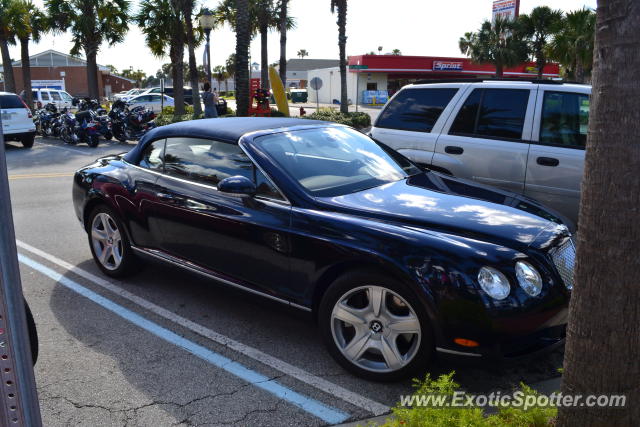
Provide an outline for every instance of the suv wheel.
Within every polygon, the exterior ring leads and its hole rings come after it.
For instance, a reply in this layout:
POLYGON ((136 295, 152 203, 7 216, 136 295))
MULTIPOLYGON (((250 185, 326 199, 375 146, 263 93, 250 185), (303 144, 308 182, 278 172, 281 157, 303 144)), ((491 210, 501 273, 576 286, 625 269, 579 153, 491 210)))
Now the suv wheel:
POLYGON ((391 381, 406 377, 427 366, 433 350, 433 342, 431 330, 426 311, 413 293, 396 280, 371 272, 357 272, 345 275, 334 282, 325 293, 319 308, 319 320, 321 333, 330 353, 338 363, 351 372, 367 379, 379 381, 391 381))
POLYGON ((131 273, 136 262, 136 258, 131 247, 128 237, 123 225, 112 210, 105 206, 99 206, 91 212, 88 221, 88 236, 90 248, 95 261, 102 271, 107 275, 113 277, 122 277, 131 273))
POLYGON ((35 135, 36 134, 26 134, 21 137, 21 142, 24 148, 30 148, 34 145, 35 135))

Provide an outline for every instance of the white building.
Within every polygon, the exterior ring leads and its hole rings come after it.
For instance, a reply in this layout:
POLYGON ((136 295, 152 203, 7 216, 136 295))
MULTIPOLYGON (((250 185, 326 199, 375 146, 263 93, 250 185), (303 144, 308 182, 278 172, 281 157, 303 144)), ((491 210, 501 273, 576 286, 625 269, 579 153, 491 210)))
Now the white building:
MULTIPOLYGON (((307 88, 308 92, 308 102, 315 102, 332 104, 334 101, 339 101, 341 96, 341 89, 340 72, 339 67, 333 67, 331 68, 318 69, 308 71, 309 84, 307 88), (312 88, 310 82, 316 77, 322 80, 322 87, 317 91, 312 88)), ((347 96, 351 104, 356 104, 356 99, 358 104, 363 104, 362 95, 364 91, 387 91, 387 76, 376 73, 368 73, 364 72, 358 73, 351 72, 347 69, 347 96)), ((387 102, 385 98, 381 103, 387 102)))

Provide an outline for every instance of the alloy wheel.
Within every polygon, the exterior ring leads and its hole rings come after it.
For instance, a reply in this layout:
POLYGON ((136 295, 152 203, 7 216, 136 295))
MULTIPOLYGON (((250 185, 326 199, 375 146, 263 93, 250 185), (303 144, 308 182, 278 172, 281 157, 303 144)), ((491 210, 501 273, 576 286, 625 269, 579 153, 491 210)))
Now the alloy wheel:
POLYGON ((123 254, 123 244, 120 230, 112 217, 108 213, 100 212, 94 217, 91 227, 91 239, 95 255, 97 259, 103 267, 109 270, 116 270, 122 262, 123 254))
POLYGON ((407 301, 396 292, 381 286, 363 286, 350 290, 338 299, 334 306, 331 316, 331 328, 334 341, 341 353, 353 364, 363 369, 377 373, 394 372, 408 365, 418 352, 422 335, 420 322, 414 310, 407 301))

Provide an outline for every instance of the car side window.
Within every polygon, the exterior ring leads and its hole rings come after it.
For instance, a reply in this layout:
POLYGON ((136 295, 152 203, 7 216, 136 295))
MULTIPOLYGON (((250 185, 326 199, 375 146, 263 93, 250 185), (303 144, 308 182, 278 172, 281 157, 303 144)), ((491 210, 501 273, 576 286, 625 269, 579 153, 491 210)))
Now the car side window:
POLYGON ((586 144, 587 133, 588 129, 589 107, 589 95, 577 93, 546 91, 544 95, 541 120, 540 137, 539 139, 541 143, 559 145, 574 148, 584 148, 586 144))
POLYGON ((254 181, 256 184, 257 189, 256 194, 258 196, 263 196, 267 198, 279 200, 285 200, 281 193, 279 191, 269 180, 261 170, 254 166, 255 173, 255 177, 254 181))
POLYGON ((73 100, 72 96, 67 93, 68 92, 61 91, 60 94, 65 101, 69 101, 69 102, 73 100))
POLYGON ((41 97, 43 101, 48 101, 50 100, 49 93, 45 91, 41 91, 41 97))
POLYGON ((193 138, 167 138, 164 158, 165 162, 165 173, 172 176, 214 186, 216 186, 223 179, 233 176, 240 175, 252 180, 254 179, 253 163, 238 145, 223 142, 193 138))
POLYGON ((446 107, 458 90, 457 88, 435 88, 433 89, 406 89, 397 94, 381 114, 377 121, 375 126, 381 128, 426 132, 430 132, 438 119, 446 107))
POLYGON ((475 89, 465 102, 454 122, 451 129, 450 134, 456 134, 488 138, 511 139, 521 139, 523 130, 530 90, 526 89, 475 89))
POLYGON ((61 101, 62 99, 59 93, 54 91, 50 93, 53 100, 57 101, 61 101))
POLYGON ((148 144, 143 152, 139 165, 141 167, 159 172, 163 172, 163 154, 165 146, 165 139, 161 139, 152 142, 148 144))

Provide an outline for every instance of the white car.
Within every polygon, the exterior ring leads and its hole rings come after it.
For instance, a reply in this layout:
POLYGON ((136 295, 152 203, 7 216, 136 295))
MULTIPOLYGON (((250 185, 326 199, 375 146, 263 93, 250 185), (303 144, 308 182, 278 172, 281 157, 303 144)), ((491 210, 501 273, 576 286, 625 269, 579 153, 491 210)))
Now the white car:
MULTIPOLYGON (((40 108, 50 103, 54 104, 59 111, 66 107, 71 110, 76 108, 73 104, 73 97, 67 92, 63 90, 43 88, 45 89, 32 89, 32 95, 35 108, 40 108)), ((25 93, 22 90, 20 97, 24 98, 25 93)))
POLYGON ((119 99, 125 101, 126 101, 138 95, 142 94, 142 93, 146 90, 137 88, 133 88, 128 91, 122 92, 114 95, 114 99, 118 100, 119 99))
POLYGON ((0 113, 2 125, 2 130, 5 141, 12 140, 20 141, 25 148, 32 148, 35 136, 35 124, 34 124, 31 111, 20 97, 14 93, 0 92, 0 113))
POLYGON ((127 101, 131 108, 136 107, 142 105, 156 113, 160 113, 163 107, 174 106, 174 100, 171 96, 156 94, 142 94, 144 95, 139 95, 132 98, 127 101), (164 96, 164 101, 162 101, 162 96, 164 96))

